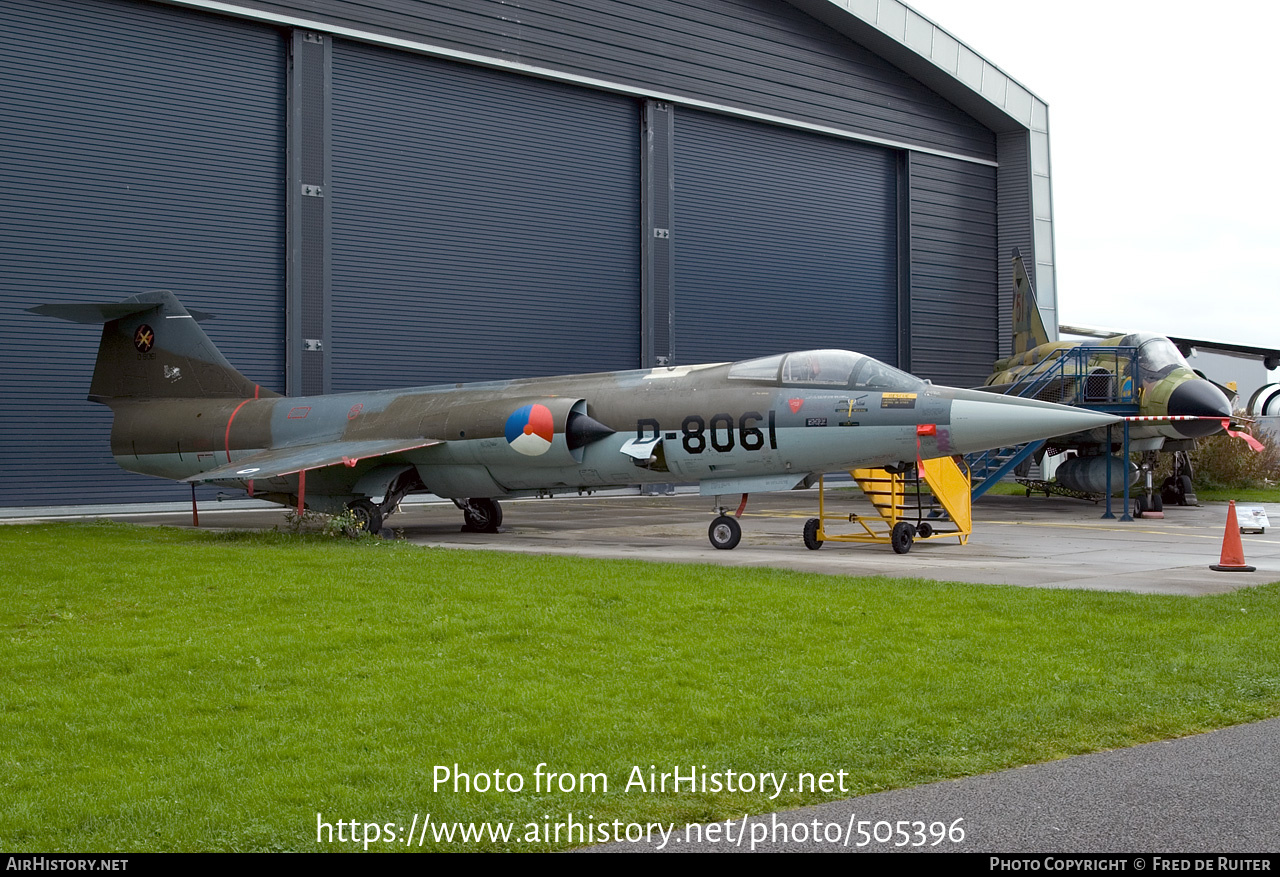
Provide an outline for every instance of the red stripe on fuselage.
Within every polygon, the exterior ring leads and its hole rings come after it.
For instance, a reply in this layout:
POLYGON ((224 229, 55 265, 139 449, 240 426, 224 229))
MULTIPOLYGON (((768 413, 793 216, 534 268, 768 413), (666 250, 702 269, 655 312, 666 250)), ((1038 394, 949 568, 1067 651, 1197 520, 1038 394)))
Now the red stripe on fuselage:
POLYGON ((245 399, 235 408, 230 417, 226 429, 224 443, 227 462, 231 462, 230 447, 230 433, 232 424, 240 409, 251 400, 245 399))

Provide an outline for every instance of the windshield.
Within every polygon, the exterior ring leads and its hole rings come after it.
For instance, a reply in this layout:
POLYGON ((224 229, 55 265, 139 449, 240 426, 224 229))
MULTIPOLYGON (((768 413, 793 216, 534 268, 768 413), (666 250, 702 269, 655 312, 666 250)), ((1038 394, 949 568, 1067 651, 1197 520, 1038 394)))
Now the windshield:
POLYGON ((779 354, 772 356, 733 363, 730 367, 728 377, 732 379, 755 380, 777 382, 779 370, 784 354, 779 354))
POLYGON ((908 390, 917 389, 923 382, 914 376, 869 357, 863 357, 862 364, 854 375, 851 386, 855 389, 888 390, 908 390))

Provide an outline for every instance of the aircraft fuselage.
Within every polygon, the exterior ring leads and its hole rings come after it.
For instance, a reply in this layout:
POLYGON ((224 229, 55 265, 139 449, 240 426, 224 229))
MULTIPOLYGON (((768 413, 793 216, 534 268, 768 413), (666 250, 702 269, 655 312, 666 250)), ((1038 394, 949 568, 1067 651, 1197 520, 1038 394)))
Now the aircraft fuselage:
MULTIPOLYGON (((205 480, 204 474, 245 461, 243 469, 225 471, 214 483, 277 495, 297 494, 297 473, 258 473, 252 463, 256 455, 296 447, 395 440, 424 446, 312 469, 305 486, 310 501, 335 507, 364 492, 356 486, 376 468, 413 466, 428 491, 447 497, 510 496, 658 482, 698 481, 706 495, 793 488, 814 473, 965 453, 988 445, 993 415, 1003 430, 1016 430, 1028 404, 1041 416, 1057 416, 1049 407, 1021 400, 1019 411, 987 394, 935 386, 898 372, 880 387, 783 385, 779 379, 733 376, 731 364, 709 365, 291 398, 114 400, 113 454, 122 468, 177 480, 205 480), (512 423, 526 407, 548 419, 550 430, 512 433, 512 423), (577 442, 569 419, 582 415, 601 429, 577 442)), ((1043 422, 1030 429, 1043 435, 1043 422)))

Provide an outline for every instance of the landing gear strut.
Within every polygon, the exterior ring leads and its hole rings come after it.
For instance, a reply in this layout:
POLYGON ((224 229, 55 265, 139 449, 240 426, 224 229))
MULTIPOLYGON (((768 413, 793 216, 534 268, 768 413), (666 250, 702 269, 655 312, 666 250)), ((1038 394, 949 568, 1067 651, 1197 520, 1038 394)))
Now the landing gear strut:
POLYGON ((1153 474, 1157 461, 1157 453, 1153 451, 1147 451, 1142 454, 1140 466, 1140 470, 1144 479, 1144 485, 1135 498, 1135 516, 1140 518, 1144 517, 1163 518, 1163 490, 1156 490, 1153 485, 1153 474))
POLYGON ((383 527, 385 518, 397 511, 403 498, 411 493, 426 490, 414 467, 406 467, 387 483, 382 503, 377 503, 367 497, 349 502, 347 507, 362 530, 387 539, 393 538, 392 531, 383 527))

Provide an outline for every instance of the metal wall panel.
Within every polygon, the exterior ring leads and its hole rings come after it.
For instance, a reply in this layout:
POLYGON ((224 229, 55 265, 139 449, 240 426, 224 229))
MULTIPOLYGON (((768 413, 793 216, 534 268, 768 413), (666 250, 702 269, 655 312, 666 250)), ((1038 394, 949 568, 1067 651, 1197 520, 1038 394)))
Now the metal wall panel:
POLYGON ((674 217, 673 136, 674 107, 665 103, 646 100, 644 108, 644 127, 642 149, 643 210, 642 237, 643 267, 643 367, 652 367, 671 363, 674 289, 674 251, 671 234, 674 217))
POLYGON ((640 354, 639 216, 639 105, 629 99, 338 41, 333 50, 333 160, 331 206, 333 221, 333 387, 340 390, 638 367, 640 354))
POLYGON ((676 205, 673 239, 676 261, 674 349, 677 363, 729 360, 793 349, 824 347, 852 348, 894 364, 897 358, 897 271, 896 154, 889 150, 686 110, 675 118, 675 179, 676 205))
POLYGON ((979 386, 989 374, 998 352, 996 196, 995 168, 913 152, 910 160, 912 364, 914 374, 937 381, 964 386, 979 386))
POLYGON ((1032 209, 1032 172, 1030 158, 1030 137, 1025 131, 999 135, 998 144, 1001 163, 997 173, 999 207, 998 282, 1000 325, 998 334, 1000 357, 1012 355, 1012 311, 1013 289, 1012 253, 1015 248, 1020 249, 1029 271, 1036 263, 1032 209))
POLYGON ((526 0, 518 4, 488 0, 237 0, 237 6, 532 65, 646 90, 663 92, 889 139, 992 159, 995 149, 992 132, 941 97, 867 49, 781 0, 611 0, 526 0))
POLYGON ((330 75, 332 38, 297 29, 290 34, 288 156, 289 164, 287 185, 289 266, 287 287, 289 322, 287 337, 288 385, 289 395, 319 395, 330 391, 331 381, 327 351, 330 345, 331 221, 328 192, 330 185, 330 75))
POLYGON ((184 498, 187 488, 121 472, 110 458, 108 409, 86 401, 100 330, 23 313, 23 309, 46 302, 116 300, 145 289, 172 288, 187 305, 217 314, 207 331, 227 356, 252 379, 276 390, 283 386, 283 87, 283 47, 280 35, 269 28, 170 8, 123 2, 0 0, 8 40, 1 59, 0 132, 0 297, 4 310, 0 323, 0 446, 8 464, 0 481, 0 505, 184 498))

